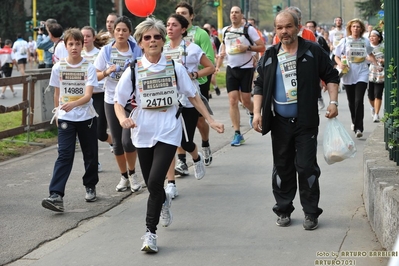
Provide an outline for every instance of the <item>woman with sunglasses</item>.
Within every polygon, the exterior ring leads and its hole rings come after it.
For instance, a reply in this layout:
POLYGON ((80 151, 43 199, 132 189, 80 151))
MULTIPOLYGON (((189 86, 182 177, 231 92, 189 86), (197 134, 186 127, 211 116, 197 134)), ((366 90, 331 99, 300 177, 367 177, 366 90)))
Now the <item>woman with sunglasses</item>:
POLYGON ((142 251, 153 253, 158 251, 156 243, 157 236, 156 231, 161 216, 164 227, 170 226, 172 219, 172 215, 170 211, 171 201, 170 195, 165 193, 163 186, 166 174, 173 159, 177 148, 181 144, 182 134, 182 121, 180 117, 178 102, 178 94, 184 94, 193 105, 205 118, 213 129, 220 133, 224 132, 223 124, 216 122, 210 115, 200 97, 185 67, 162 54, 166 38, 166 29, 162 21, 149 17, 138 25, 135 29, 134 37, 143 51, 143 57, 138 59, 135 65, 133 77, 130 67, 124 72, 116 88, 115 97, 115 109, 121 126, 126 129, 132 129, 132 140, 137 149, 141 170, 149 192, 147 204, 146 225, 147 229, 143 239, 142 251), (131 92, 124 88, 132 88, 132 80, 134 76, 135 88, 133 95, 138 106, 132 113, 132 118, 128 117, 124 110, 124 106, 132 100, 131 92))
MULTIPOLYGON (((120 181, 116 187, 116 191, 120 192, 125 191, 130 187, 132 192, 140 191, 141 187, 137 174, 135 172, 135 167, 137 156, 136 149, 132 143, 130 137, 130 130, 122 128, 117 119, 114 108, 114 102, 115 88, 123 72, 137 57, 141 56, 141 50, 135 41, 128 40, 133 28, 130 20, 127 17, 123 16, 117 19, 114 25, 114 36, 115 40, 102 48, 99 53, 94 62, 97 72, 98 81, 105 79, 104 84, 104 105, 106 117, 111 134, 113 143, 113 150, 121 175, 120 181)), ((131 87, 125 89, 131 93, 131 87)))
MULTIPOLYGON (((112 140, 111 136, 107 131, 107 121, 105 116, 104 101, 104 82, 100 81, 96 87, 94 88, 92 97, 93 101, 93 105, 98 115, 97 120, 97 136, 99 141, 106 142, 112 147, 112 140)), ((100 50, 100 48, 108 43, 108 38, 102 37, 103 33, 101 32, 96 36, 95 31, 91 26, 86 26, 81 29, 81 31, 84 37, 84 46, 81 55, 88 61, 93 64, 100 50)), ((102 168, 100 162, 98 162, 98 172, 102 172, 102 168)))
MULTIPOLYGON (((164 54, 179 62, 185 67, 187 72, 192 80, 198 91, 200 94, 200 88, 197 79, 200 77, 206 77, 214 72, 214 66, 200 47, 194 43, 183 39, 187 34, 187 30, 189 23, 186 18, 181 15, 173 14, 168 18, 166 27, 167 29, 167 35, 169 39, 164 46, 164 54), (204 67, 200 70, 198 68, 199 64, 204 67)), ((199 116, 198 112, 185 95, 181 94, 179 97, 179 101, 182 105, 182 117, 184 121, 188 138, 183 137, 181 141, 181 146, 183 150, 189 152, 192 157, 194 164, 194 171, 196 179, 199 180, 203 178, 205 174, 205 168, 203 155, 198 151, 198 147, 194 142, 194 135, 199 116)), ((178 195, 177 189, 175 183, 175 159, 174 159, 169 170, 167 175, 168 183, 165 189, 165 191, 171 195, 172 199, 178 195)))

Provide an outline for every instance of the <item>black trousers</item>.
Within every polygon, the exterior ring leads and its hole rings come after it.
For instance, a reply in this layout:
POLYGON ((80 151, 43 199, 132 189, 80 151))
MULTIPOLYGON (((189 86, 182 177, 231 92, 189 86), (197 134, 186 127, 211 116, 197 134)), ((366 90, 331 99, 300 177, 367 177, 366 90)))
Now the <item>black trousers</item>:
POLYGON ((293 201, 295 197, 297 189, 297 182, 299 185, 299 194, 302 207, 305 214, 316 218, 323 212, 318 206, 320 195, 320 191, 318 179, 320 175, 320 169, 317 163, 317 143, 318 127, 310 128, 303 128, 298 125, 296 119, 287 118, 277 115, 273 118, 271 131, 274 165, 272 175, 272 182, 273 192, 276 202, 273 211, 278 215, 284 214, 289 215, 294 211, 293 201))
POLYGON ((162 206, 166 198, 164 187, 164 183, 166 175, 173 158, 175 155, 177 147, 172 145, 160 142, 157 142, 156 145, 150 148, 137 148, 140 166, 145 183, 149 192, 149 197, 147 203, 146 225, 150 232, 155 233, 159 222, 162 206))
POLYGON ((344 85, 346 91, 348 103, 351 115, 351 120, 354 125, 354 131, 359 130, 362 132, 364 131, 363 118, 364 120, 364 97, 367 87, 367 83, 363 82, 358 82, 358 83, 350 85, 344 85))

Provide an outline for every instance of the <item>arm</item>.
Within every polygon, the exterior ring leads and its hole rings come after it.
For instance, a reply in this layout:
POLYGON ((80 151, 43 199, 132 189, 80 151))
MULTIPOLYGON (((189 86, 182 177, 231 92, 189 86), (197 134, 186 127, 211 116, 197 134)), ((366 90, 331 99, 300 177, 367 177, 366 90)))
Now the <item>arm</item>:
POLYGON ((39 49, 46 50, 50 49, 53 45, 53 43, 50 39, 50 37, 42 34, 42 35, 39 34, 37 38, 37 48, 39 49))
POLYGON ((223 42, 221 45, 219 54, 215 69, 215 72, 218 72, 223 63, 223 60, 226 54, 225 45, 223 42))
POLYGON ((201 114, 204 117, 211 127, 219 133, 223 133, 224 131, 224 125, 221 123, 215 121, 211 116, 205 106, 202 100, 198 94, 197 92, 195 95, 195 97, 188 97, 189 100, 193 105, 201 114))
MULTIPOLYGON (((338 84, 334 83, 328 83, 326 84, 329 95, 330 101, 334 101, 338 102, 338 84)), ((327 113, 326 111, 325 117, 329 118, 333 118, 337 116, 338 114, 338 109, 336 104, 332 103, 330 103, 327 108, 327 113)))
POLYGON ((207 58, 205 54, 202 54, 200 61, 200 63, 204 68, 195 73, 194 71, 193 75, 196 75, 196 77, 192 77, 196 79, 200 77, 205 77, 214 73, 215 72, 215 68, 212 62, 207 58))
POLYGON ((126 117, 126 112, 124 108, 125 107, 120 104, 121 103, 115 102, 114 107, 115 113, 119 121, 122 128, 133 128, 135 125, 133 121, 130 117, 126 117))
POLYGON ((256 132, 262 133, 262 121, 261 110, 263 98, 263 95, 255 94, 253 97, 253 109, 254 115, 252 125, 256 132))

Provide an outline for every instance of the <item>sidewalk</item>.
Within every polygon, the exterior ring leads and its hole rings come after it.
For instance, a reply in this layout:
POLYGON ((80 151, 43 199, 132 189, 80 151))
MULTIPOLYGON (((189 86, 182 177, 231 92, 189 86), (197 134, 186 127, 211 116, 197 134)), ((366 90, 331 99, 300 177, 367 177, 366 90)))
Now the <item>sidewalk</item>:
MULTIPOLYGON (((58 214, 43 209, 40 204, 41 199, 47 196, 48 185, 56 155, 54 146, 39 153, 0 164, 2 175, 0 179, 0 208, 2 216, 0 255, 0 264, 16 260, 11 266, 40 265, 119 265, 130 263, 137 265, 296 265, 304 266, 315 264, 318 259, 333 260, 340 252, 362 251, 366 252, 382 250, 368 222, 362 198, 363 188, 363 147, 366 139, 377 125, 371 122, 367 112, 365 116, 365 130, 363 139, 355 139, 358 151, 356 157, 330 166, 325 163, 322 152, 322 138, 326 120, 322 111, 319 138, 318 162, 322 170, 320 207, 325 209, 319 220, 319 228, 314 231, 305 231, 302 227, 303 215, 297 194, 294 204, 297 210, 292 214, 292 225, 286 229, 275 226, 276 217, 272 210, 274 200, 271 188, 271 175, 272 165, 270 135, 263 136, 248 127, 245 110, 241 109, 242 128, 246 142, 240 147, 230 147, 233 132, 229 118, 227 93, 223 89, 220 97, 213 95, 211 102, 216 119, 224 123, 226 132, 219 135, 211 131, 210 143, 214 152, 213 164, 207 168, 207 175, 200 181, 195 180, 192 168, 188 177, 176 179, 179 195, 172 203, 173 223, 167 228, 158 227, 159 254, 149 255, 140 251, 145 227, 145 213, 148 194, 146 190, 139 194, 117 193, 115 189, 119 177, 113 156, 106 145, 100 145, 99 157, 105 171, 100 174, 100 181, 97 190, 99 201, 92 203, 84 202, 84 188, 81 183, 82 162, 81 153, 77 150, 73 171, 68 182, 64 201, 66 213, 58 214)), ((386 258, 352 255, 340 259, 363 266, 380 266, 388 264, 386 258)), ((339 94, 340 108, 339 120, 350 130, 349 114, 345 92, 339 94)), ((198 133, 195 141, 200 144, 198 133)), ((328 95, 324 93, 326 102, 328 95)))

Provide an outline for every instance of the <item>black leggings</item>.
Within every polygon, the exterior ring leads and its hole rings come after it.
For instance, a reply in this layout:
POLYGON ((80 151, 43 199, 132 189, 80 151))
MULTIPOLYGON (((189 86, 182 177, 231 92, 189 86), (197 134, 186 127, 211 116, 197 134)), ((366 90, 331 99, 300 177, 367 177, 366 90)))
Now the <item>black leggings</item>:
POLYGON ((101 93, 93 93, 92 97, 93 101, 93 105, 98 115, 97 120, 97 136, 100 141, 104 142, 108 139, 107 126, 107 122, 105 114, 104 101, 104 92, 99 92, 101 93))
POLYGON ((106 118, 108 122, 108 125, 110 129, 112 137, 114 154, 118 156, 118 155, 122 155, 126 152, 132 152, 136 151, 136 149, 132 142, 131 137, 131 130, 122 128, 116 115, 114 108, 114 104, 104 103, 105 109, 106 118))
POLYGON ((176 152, 177 147, 172 145, 160 142, 157 142, 152 148, 137 148, 140 166, 145 183, 149 192, 149 197, 147 203, 146 225, 150 232, 155 233, 159 220, 162 206, 166 198, 164 187, 164 182, 167 172, 176 152))
POLYGON ((181 143, 181 147, 186 151, 190 153, 194 151, 196 147, 196 145, 193 141, 198 119, 199 117, 199 112, 194 108, 183 108, 182 110, 182 114, 186 128, 188 137, 188 142, 187 142, 183 132, 181 143))
POLYGON ((364 127, 363 123, 364 115, 364 98, 365 92, 367 88, 367 83, 365 82, 358 82, 358 83, 350 85, 344 85, 346 91, 348 102, 349 107, 351 115, 351 120, 354 125, 354 131, 355 133, 358 129, 359 130, 363 133, 364 127))

